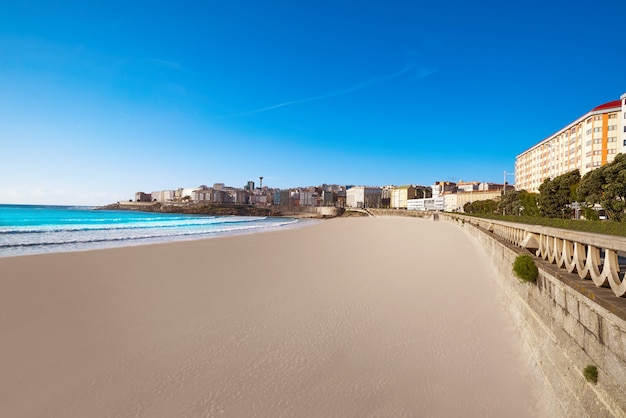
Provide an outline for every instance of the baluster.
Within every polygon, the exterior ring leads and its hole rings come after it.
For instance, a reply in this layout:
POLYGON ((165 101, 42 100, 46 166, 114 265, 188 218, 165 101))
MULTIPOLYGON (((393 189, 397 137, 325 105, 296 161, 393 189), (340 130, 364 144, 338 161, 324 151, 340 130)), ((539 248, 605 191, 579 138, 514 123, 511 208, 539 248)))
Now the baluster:
POLYGON ((576 242, 574 244, 574 261, 576 268, 578 274, 581 279, 589 279, 590 275, 589 270, 586 265, 586 245, 576 242))
POLYGON ((557 267, 561 268, 565 267, 566 259, 565 261, 564 252, 564 240, 563 240, 559 238, 555 238, 555 246, 554 244, 555 252, 555 262, 557 266, 557 267))
POLYGON ((574 242, 567 240, 563 240, 562 260, 564 261, 564 266, 570 274, 576 267, 576 263, 574 259, 574 242))
POLYGON ((603 275, 608 282, 615 295, 619 297, 626 297, 626 280, 620 280, 620 269, 617 252, 613 250, 605 249, 605 257, 603 269, 603 275))
POLYGON ((544 260, 547 259, 546 246, 546 242, 545 235, 541 233, 540 235, 539 233, 539 247, 537 251, 536 250, 536 255, 544 260))
POLYGON ((553 264, 556 260, 556 251, 555 244, 556 246, 555 238, 549 235, 547 235, 548 241, 548 246, 547 244, 548 252, 548 261, 553 264))
POLYGON ((601 261, 600 256, 600 249, 592 245, 588 245, 587 263, 586 266, 589 270, 591 280, 592 280, 597 287, 606 287, 607 283, 607 279, 604 276, 600 271, 600 265, 601 261))

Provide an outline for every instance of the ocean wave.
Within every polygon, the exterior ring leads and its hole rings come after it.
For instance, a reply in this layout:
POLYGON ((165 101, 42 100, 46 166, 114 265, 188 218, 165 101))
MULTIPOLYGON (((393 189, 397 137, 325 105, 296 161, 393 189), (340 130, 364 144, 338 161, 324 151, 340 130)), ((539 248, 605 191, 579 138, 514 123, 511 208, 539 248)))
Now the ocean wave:
POLYGON ((40 226, 36 227, 30 226, 22 226, 0 227, 0 236, 4 235, 23 234, 43 234, 73 232, 88 231, 106 231, 159 228, 195 227, 224 224, 242 223, 243 224, 267 219, 265 218, 222 218, 213 217, 209 218, 181 218, 173 220, 154 220, 151 222, 137 222, 135 221, 127 223, 113 223, 90 225, 92 224, 52 225, 40 226))
POLYGON ((58 247, 76 245, 85 245, 108 242, 112 244, 116 243, 132 241, 137 242, 148 241, 169 240, 182 237, 195 237, 221 235, 237 232, 242 232, 260 229, 271 229, 297 223, 297 219, 276 222, 263 224, 244 224, 237 226, 232 225, 234 222, 226 223, 221 227, 214 228, 210 230, 203 229, 195 230, 178 231, 171 233, 162 233, 163 229, 155 229, 154 233, 146 234, 132 235, 126 234, 115 236, 108 234, 104 234, 100 237, 94 237, 90 235, 86 235, 83 237, 75 236, 78 234, 54 234, 47 237, 50 238, 58 238, 57 240, 5 243, 0 242, 0 250, 38 247, 41 248, 54 246, 58 247))
POLYGON ((278 218, 262 216, 228 216, 154 213, 122 211, 94 211, 82 206, 12 206, 0 205, 0 257, 72 251, 77 251, 199 239, 228 235, 242 234, 287 227, 301 221, 293 218, 278 218))

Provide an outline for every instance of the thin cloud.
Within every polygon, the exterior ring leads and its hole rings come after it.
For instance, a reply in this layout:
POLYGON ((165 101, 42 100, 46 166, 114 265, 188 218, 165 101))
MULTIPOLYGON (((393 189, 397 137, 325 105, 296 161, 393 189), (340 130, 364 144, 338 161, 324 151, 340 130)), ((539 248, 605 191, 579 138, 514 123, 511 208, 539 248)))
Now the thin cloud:
MULTIPOLYGON (((394 73, 375 77, 354 86, 345 89, 339 90, 322 95, 289 101, 284 102, 277 104, 244 112, 223 116, 224 117, 234 117, 243 116, 260 113, 284 107, 323 100, 348 94, 361 90, 371 85, 389 81, 398 77, 415 69, 418 65, 409 65, 394 73)), ((418 74, 418 78, 424 78, 436 72, 432 69, 421 68, 418 74)))

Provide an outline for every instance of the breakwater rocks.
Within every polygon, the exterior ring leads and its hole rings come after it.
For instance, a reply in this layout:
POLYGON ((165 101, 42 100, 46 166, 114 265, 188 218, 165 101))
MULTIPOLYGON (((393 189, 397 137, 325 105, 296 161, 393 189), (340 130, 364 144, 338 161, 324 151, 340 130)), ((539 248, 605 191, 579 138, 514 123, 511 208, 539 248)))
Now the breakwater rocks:
POLYGON ((204 204, 199 203, 181 204, 145 203, 137 202, 120 202, 98 208, 98 210, 132 210, 146 212, 193 214, 222 215, 221 216, 233 215, 242 216, 284 216, 281 212, 273 209, 246 205, 226 205, 204 204))

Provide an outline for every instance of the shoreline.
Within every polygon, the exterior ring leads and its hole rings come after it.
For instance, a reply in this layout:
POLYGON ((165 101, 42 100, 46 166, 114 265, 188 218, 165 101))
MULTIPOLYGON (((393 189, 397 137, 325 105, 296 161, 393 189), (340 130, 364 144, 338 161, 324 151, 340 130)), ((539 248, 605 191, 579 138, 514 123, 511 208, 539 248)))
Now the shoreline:
POLYGON ((73 253, 69 252, 0 259, 0 328, 6 341, 0 361, 0 416, 209 416, 221 414, 228 416, 364 416, 368 415, 475 416, 530 416, 534 410, 532 387, 525 381, 515 334, 505 319, 492 272, 472 242, 454 226, 420 219, 387 217, 335 219, 302 228, 274 230, 263 233, 73 253))
MULTIPOLYGON (((239 230, 223 231, 218 231, 181 236, 177 235, 165 237, 153 237, 95 242, 79 243, 71 244, 61 243, 56 246, 61 248, 55 249, 55 244, 47 244, 36 250, 31 253, 5 254, 0 250, 0 260, 6 258, 35 256, 48 254, 79 253, 90 251, 94 251, 137 247, 182 242, 199 241, 258 234, 291 229, 307 227, 320 219, 303 217, 299 218, 298 217, 273 217, 286 221, 293 220, 293 222, 277 226, 273 226, 262 228, 252 228, 239 230)), ((217 215, 220 216, 229 216, 227 215, 217 215)))

